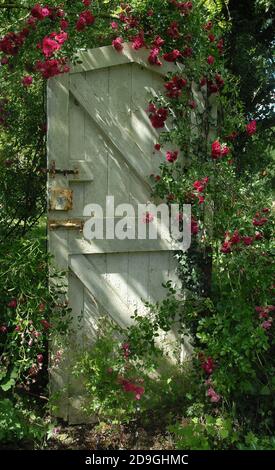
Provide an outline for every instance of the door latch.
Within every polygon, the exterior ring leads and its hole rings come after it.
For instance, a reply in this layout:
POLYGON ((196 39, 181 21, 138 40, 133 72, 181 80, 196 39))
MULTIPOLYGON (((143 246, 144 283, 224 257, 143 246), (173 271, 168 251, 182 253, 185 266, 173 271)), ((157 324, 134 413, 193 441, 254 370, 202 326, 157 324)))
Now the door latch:
POLYGON ((79 219, 68 219, 66 220, 49 220, 49 221, 48 225, 50 230, 62 229, 75 230, 83 231, 84 223, 84 221, 79 219))
POLYGON ((56 162, 54 161, 52 161, 48 170, 46 171, 49 173, 50 177, 54 178, 56 174, 57 175, 61 175, 66 176, 71 175, 75 175, 75 176, 79 174, 79 170, 76 166, 72 169, 62 169, 56 168, 56 162))

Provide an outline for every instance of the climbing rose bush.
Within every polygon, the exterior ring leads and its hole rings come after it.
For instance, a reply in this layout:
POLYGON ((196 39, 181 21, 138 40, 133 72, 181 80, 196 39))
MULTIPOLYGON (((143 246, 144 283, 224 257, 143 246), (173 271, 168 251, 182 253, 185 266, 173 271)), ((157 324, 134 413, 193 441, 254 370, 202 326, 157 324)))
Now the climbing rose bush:
POLYGON ((16 390, 30 392, 34 384, 40 384, 43 380, 43 375, 48 364, 47 344, 52 335, 66 337, 68 330, 70 313, 67 305, 62 304, 61 297, 63 279, 60 273, 52 272, 52 285, 49 291, 48 281, 45 275, 48 271, 48 258, 37 240, 28 241, 19 239, 10 246, 0 248, 1 268, 0 280, 1 302, 0 333, 0 387, 1 393, 16 390))
MULTIPOLYGON (((223 57, 226 46, 221 29, 203 8, 194 2, 179 2, 175 0, 120 3, 115 1, 111 12, 108 4, 88 1, 58 2, 49 0, 46 4, 36 3, 11 32, 6 30, 0 40, 2 82, 0 92, 1 157, 3 199, 4 221, 9 220, 9 230, 2 228, 3 235, 11 234, 16 223, 7 218, 10 208, 16 207, 16 219, 23 220, 26 228, 44 208, 39 198, 45 183, 45 140, 44 90, 48 79, 69 72, 71 65, 79 63, 77 50, 111 44, 117 54, 122 54, 127 42, 137 54, 142 47, 146 51, 148 64, 159 69, 166 63, 180 66, 167 75, 163 84, 163 92, 156 97, 148 97, 147 111, 148 122, 159 134, 151 155, 158 151, 162 158, 158 174, 150 176, 154 195, 167 203, 192 204, 192 246, 187 254, 177 254, 186 302, 180 301, 169 284, 167 300, 157 305, 148 305, 149 316, 144 319, 135 314, 135 324, 125 332, 123 347, 116 349, 117 358, 108 364, 111 342, 103 342, 100 347, 108 351, 105 358, 100 349, 80 360, 79 371, 87 377, 87 389, 92 397, 96 390, 96 400, 92 400, 88 412, 108 410, 127 419, 138 403, 143 403, 147 396, 146 378, 126 367, 130 361, 146 361, 158 353, 156 342, 159 329, 167 333, 180 317, 180 331, 193 337, 193 382, 197 385, 189 397, 190 407, 183 411, 195 415, 196 403, 202 413, 219 417, 224 411, 231 416, 234 426, 270 433, 272 406, 270 398, 274 389, 274 366, 271 353, 274 347, 274 338, 271 239, 273 223, 271 201, 267 199, 269 180, 262 174, 252 180, 249 174, 241 175, 237 141, 244 138, 253 143, 257 135, 257 123, 253 116, 243 116, 237 94, 238 82, 226 70, 223 57), (27 207, 17 208, 19 200, 27 201, 27 207), (219 113, 210 114, 214 101, 219 113), (30 177, 33 195, 29 195, 30 177)), ((2 345, 9 344, 20 364, 20 379, 31 380, 43 369, 46 356, 42 346, 45 337, 50 334, 52 322, 41 306, 49 302, 40 296, 35 306, 35 320, 24 318, 25 296, 12 287, 5 288, 3 306, 5 315, 0 327, 2 345), (21 369, 21 349, 27 345, 31 352, 21 369)), ((3 370, 13 381, 10 363, 2 360, 3 370)), ((144 223, 150 223, 150 218, 146 213, 144 223)))

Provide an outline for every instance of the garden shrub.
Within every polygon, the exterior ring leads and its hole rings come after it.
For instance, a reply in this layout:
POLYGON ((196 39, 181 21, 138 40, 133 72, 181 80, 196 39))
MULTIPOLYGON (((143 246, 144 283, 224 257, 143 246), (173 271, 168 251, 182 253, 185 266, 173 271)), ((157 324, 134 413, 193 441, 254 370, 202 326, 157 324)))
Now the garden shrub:
POLYGON ((14 445, 15 442, 20 442, 24 441, 27 445, 41 444, 46 436, 48 428, 44 418, 35 411, 33 401, 30 405, 31 409, 16 396, 16 399, 4 398, 0 400, 0 445, 4 443, 5 444, 14 445))
MULTIPOLYGON (((189 372, 186 364, 184 374, 174 365, 168 362, 169 367, 165 366, 165 352, 159 348, 154 348, 151 354, 138 355, 135 351, 134 342, 128 343, 127 330, 119 327, 105 317, 99 322, 97 339, 94 344, 84 351, 80 352, 74 368, 74 374, 83 380, 85 392, 85 402, 84 411, 90 416, 97 417, 99 421, 118 423, 128 423, 135 420, 147 421, 148 413, 158 413, 162 411, 165 415, 177 410, 181 402, 185 400, 184 392, 191 389, 188 383, 189 372)), ((141 344, 138 337, 136 344, 141 344)))
POLYGON ((51 276, 57 282, 49 284, 49 259, 44 248, 45 241, 33 239, 28 240, 20 239, 8 246, 2 246, 0 253, 1 270, 0 277, 1 307, 0 340, 0 388, 4 393, 16 386, 28 387, 35 383, 40 375, 42 370, 46 371, 47 361, 47 343, 53 331, 58 331, 65 335, 68 327, 68 309, 66 305, 60 304, 60 297, 64 283, 62 273, 52 272, 51 276))
MULTIPOLYGON (((229 73, 224 55, 227 49, 223 35, 230 27, 224 19, 210 18, 209 2, 178 2, 174 0, 133 0, 128 5, 118 2, 63 1, 63 9, 52 0, 46 6, 34 5, 28 17, 16 18, 16 32, 6 31, 1 41, 0 136, 0 194, 1 214, 0 239, 6 241, 0 252, 1 269, 0 388, 8 416, 13 417, 5 394, 20 386, 27 391, 47 369, 47 340, 54 331, 67 333, 67 308, 59 304, 63 278, 56 272, 56 289, 47 290, 48 260, 38 241, 18 239, 7 247, 6 239, 26 232, 44 210, 46 133, 44 101, 46 79, 69 71, 68 62, 78 63, 77 50, 111 43, 119 55, 126 42, 131 42, 133 49, 148 47, 148 63, 159 68, 164 61, 182 64, 181 72, 167 74, 162 91, 148 103, 147 113, 153 128, 162 131, 169 117, 171 131, 161 133, 151 153, 162 152, 163 160, 157 175, 151 175, 154 196, 166 203, 192 204, 192 244, 188 253, 176 253, 183 290, 178 293, 169 282, 167 299, 155 305, 148 304, 147 316, 134 315, 134 324, 125 331, 114 331, 113 327, 103 328, 95 345, 80 358, 74 372, 84 376, 89 401, 87 412, 114 421, 131 421, 139 411, 159 406, 162 397, 179 399, 174 419, 183 416, 188 421, 172 426, 177 448, 222 449, 270 448, 275 445, 271 438, 274 413, 274 306, 272 300, 272 235, 273 225, 271 189, 272 168, 268 167, 271 151, 271 130, 262 133, 258 115, 244 114, 244 106, 240 98, 238 77, 229 73), (192 384, 189 389, 172 377, 158 377, 159 362, 166 355, 157 345, 160 333, 167 334, 176 324, 181 335, 193 338, 193 368, 186 375, 192 384), (217 103, 217 115, 212 113, 213 102, 217 103)), ((5 12, 5 18, 15 17, 15 13, 5 12)))
POLYGON ((252 432, 246 433, 236 424, 234 428, 234 423, 230 417, 225 418, 221 416, 215 417, 209 415, 194 417, 182 424, 179 423, 168 428, 172 434, 175 444, 175 448, 179 450, 227 450, 231 449, 246 450, 275 450, 275 438, 270 436, 257 435, 252 432))

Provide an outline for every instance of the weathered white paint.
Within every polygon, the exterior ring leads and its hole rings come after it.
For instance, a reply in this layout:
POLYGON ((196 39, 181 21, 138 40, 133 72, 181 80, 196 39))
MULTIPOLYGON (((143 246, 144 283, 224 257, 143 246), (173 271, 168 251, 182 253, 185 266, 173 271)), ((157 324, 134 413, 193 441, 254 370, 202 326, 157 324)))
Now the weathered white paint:
MULTIPOLYGON (((111 46, 95 49, 81 54, 83 64, 71 70, 70 74, 51 79, 48 86, 48 164, 54 160, 57 168, 67 169, 80 168, 79 175, 56 175, 48 180, 49 188, 69 188, 73 190, 73 208, 69 212, 49 211, 49 219, 83 219, 83 209, 86 204, 97 203, 105 206, 106 195, 114 195, 116 204, 129 203, 134 205, 149 202, 151 190, 148 175, 157 172, 162 156, 153 153, 154 144, 158 141, 158 132, 152 128, 146 111, 151 94, 163 90, 163 75, 177 66, 166 64, 162 67, 151 67, 146 60, 149 51, 134 52, 130 46, 125 45, 122 53, 117 53, 111 46)), ((136 308, 145 314, 143 300, 158 301, 167 294, 161 283, 171 280, 178 282, 175 272, 176 265, 171 247, 164 241, 99 241, 87 242, 78 231, 59 229, 49 232, 49 250, 53 255, 58 267, 67 271, 68 290, 65 294, 73 311, 73 333, 65 350, 64 359, 59 369, 53 369, 51 376, 52 391, 62 390, 57 415, 73 423, 83 420, 80 412, 81 388, 70 372, 74 352, 92 343, 95 336, 97 318, 106 313, 121 325, 127 325, 136 308)))

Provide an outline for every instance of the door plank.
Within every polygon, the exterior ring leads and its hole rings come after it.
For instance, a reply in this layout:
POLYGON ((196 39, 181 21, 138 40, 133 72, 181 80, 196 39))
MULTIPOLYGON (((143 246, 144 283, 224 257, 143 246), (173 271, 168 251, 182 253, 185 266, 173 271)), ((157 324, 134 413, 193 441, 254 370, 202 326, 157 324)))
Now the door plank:
POLYGON ((163 66, 152 66, 148 61, 148 57, 149 53, 148 49, 142 48, 138 52, 133 49, 130 43, 123 43, 123 50, 119 53, 111 46, 105 46, 95 49, 91 49, 85 52, 79 51, 79 60, 81 60, 82 64, 75 66, 71 66, 70 74, 74 74, 103 68, 124 65, 122 64, 136 63, 143 67, 146 71, 148 70, 153 72, 158 75, 165 75, 169 72, 181 70, 185 67, 181 64, 173 64, 163 61, 163 66))
POLYGON ((128 128, 123 128, 116 119, 106 108, 103 97, 99 99, 94 95, 90 93, 90 90, 84 78, 80 76, 78 78, 77 85, 72 79, 71 82, 70 91, 100 128, 107 140, 111 141, 112 144, 121 155, 122 157, 126 159, 132 171, 138 175, 143 185, 151 187, 147 181, 151 169, 150 160, 151 159, 141 158, 142 150, 133 139, 128 128))
POLYGON ((113 320, 123 327, 127 326, 130 322, 129 313, 126 305, 115 290, 111 288, 107 282, 103 282, 102 276, 98 270, 96 264, 91 261, 88 261, 86 256, 82 255, 70 256, 70 268, 92 294, 95 298, 99 299, 105 310, 108 311, 113 320))

